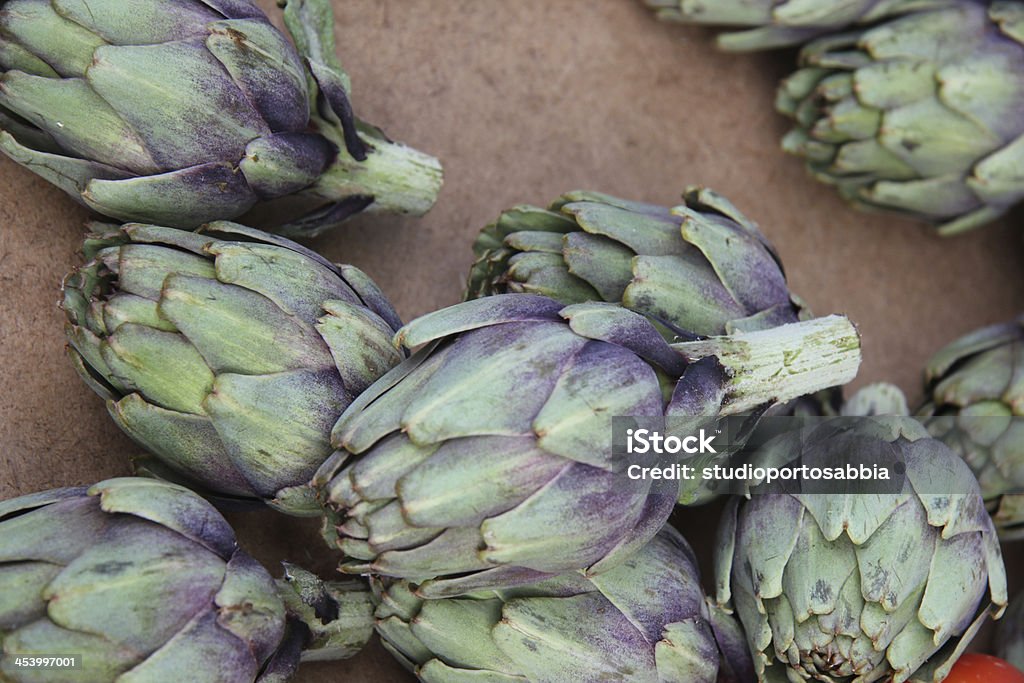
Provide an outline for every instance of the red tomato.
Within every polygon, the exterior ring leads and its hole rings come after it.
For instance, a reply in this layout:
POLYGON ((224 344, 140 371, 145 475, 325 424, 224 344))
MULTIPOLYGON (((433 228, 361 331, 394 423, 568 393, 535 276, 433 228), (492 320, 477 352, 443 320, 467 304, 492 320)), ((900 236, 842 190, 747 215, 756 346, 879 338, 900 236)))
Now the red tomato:
POLYGON ((943 683, 1024 683, 1024 674, 1004 660, 992 656, 973 653, 963 655, 943 683))

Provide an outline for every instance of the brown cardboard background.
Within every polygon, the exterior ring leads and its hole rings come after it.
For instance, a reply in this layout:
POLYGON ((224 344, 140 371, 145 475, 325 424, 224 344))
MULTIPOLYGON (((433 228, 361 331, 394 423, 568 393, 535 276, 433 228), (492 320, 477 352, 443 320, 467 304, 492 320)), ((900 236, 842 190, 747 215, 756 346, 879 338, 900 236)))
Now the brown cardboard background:
MULTIPOLYGON (((522 202, 544 204, 570 188, 596 189, 636 199, 672 204, 686 184, 701 183, 723 192, 759 223, 783 255, 793 288, 819 313, 843 312, 856 321, 864 337, 865 362, 857 384, 889 378, 917 397, 920 368, 932 351, 970 329, 1011 317, 1024 307, 1024 248, 1019 229, 1021 212, 998 225, 958 239, 942 240, 918 224, 854 212, 776 149, 787 124, 772 111, 774 83, 787 72, 790 55, 729 56, 713 51, 709 32, 656 23, 636 0, 336 0, 339 53, 354 82, 354 107, 362 117, 383 127, 391 136, 439 156, 446 166, 446 185, 436 208, 423 220, 364 218, 312 244, 333 260, 354 263, 372 275, 407 319, 458 300, 475 232, 505 207, 522 202)), ((76 260, 86 212, 40 179, 0 157, 0 488, 0 498, 59 485, 83 484, 127 472, 126 457, 134 447, 108 420, 102 403, 77 378, 63 355, 62 315, 55 306, 61 276, 76 260)), ((314 524, 296 534, 290 521, 264 513, 232 516, 245 545, 264 560, 289 559, 326 571, 333 561, 317 547, 314 524)), ((305 666, 298 680, 410 681, 378 647, 345 664, 305 666)), ((1024 566, 1017 547, 1013 567, 1024 566)), ((273 14, 272 0, 259 0, 273 14)))

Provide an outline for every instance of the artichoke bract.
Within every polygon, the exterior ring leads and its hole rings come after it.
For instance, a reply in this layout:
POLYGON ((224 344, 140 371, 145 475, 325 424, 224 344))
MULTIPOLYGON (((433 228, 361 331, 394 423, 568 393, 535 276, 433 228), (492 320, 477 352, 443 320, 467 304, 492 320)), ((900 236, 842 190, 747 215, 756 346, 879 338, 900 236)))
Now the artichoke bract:
POLYGON ((911 412, 905 395, 900 388, 890 383, 880 382, 863 387, 844 402, 839 412, 842 416, 859 416, 863 417, 882 416, 909 416, 911 412))
POLYGON ((110 682, 160 682, 176 680, 220 682, 282 681, 298 666, 302 648, 313 643, 312 633, 298 614, 308 612, 324 643, 331 638, 323 624, 343 614, 349 649, 335 649, 334 656, 350 656, 369 639, 373 628, 371 597, 366 589, 341 596, 344 606, 334 602, 334 594, 313 582, 302 596, 284 581, 276 583, 268 572, 238 546, 231 527, 210 504, 183 487, 148 479, 126 478, 103 481, 91 487, 59 489, 0 502, 0 679, 14 683, 47 680, 110 682), (18 656, 78 657, 75 667, 62 670, 19 667, 18 656), (294 614, 285 601, 303 606, 294 614))
POLYGON ((302 487, 331 453, 330 429, 354 397, 403 358, 390 341, 400 323, 390 303, 367 276, 352 266, 337 266, 289 240, 231 223, 216 221, 195 232, 138 224, 115 226, 97 224, 83 248, 88 262, 65 278, 62 304, 68 319, 69 354, 81 376, 107 403, 111 416, 124 431, 156 458, 147 468, 162 468, 192 486, 228 498, 266 501, 300 513, 302 487))
POLYGON ((835 33, 854 24, 865 24, 911 10, 948 5, 954 0, 644 0, 646 5, 655 10, 659 18, 673 21, 740 28, 745 30, 726 33, 717 38, 720 49, 735 51, 750 51, 795 46, 822 35, 835 33))
POLYGON ((926 403, 918 412, 926 421, 929 431, 948 445, 966 461, 978 478, 984 496, 1000 534, 1007 539, 1024 539, 1024 380, 1024 317, 1011 322, 983 328, 955 341, 937 353, 928 364, 926 372, 926 403))
POLYGON ((774 683, 809 680, 860 683, 872 681, 936 683, 943 680, 989 614, 998 617, 1007 602, 1007 580, 995 531, 971 471, 949 448, 931 437, 920 423, 908 417, 842 418, 782 435, 766 446, 796 462, 882 462, 901 465, 893 482, 843 481, 825 490, 813 484, 806 488, 780 481, 754 489, 750 498, 733 497, 722 520, 715 560, 719 604, 733 606, 745 630, 759 680, 774 683))
POLYGON ((996 635, 995 654, 1024 672, 1024 594, 1017 596, 1011 603, 1004 616, 996 635))
MULTIPOLYGON (((841 386, 809 396, 802 397, 782 407, 787 409, 769 413, 773 417, 821 418, 889 416, 909 416, 910 412, 905 395, 900 388, 890 383, 878 382, 863 387, 844 400, 841 386)), ((794 423, 783 426, 786 430, 791 429, 794 423)))
POLYGON ((702 589, 696 559, 686 541, 673 529, 667 526, 649 543, 620 566, 596 577, 566 574, 532 585, 453 598, 424 601, 408 582, 375 581, 377 630, 386 648, 425 683, 468 680, 539 682, 592 681, 716 683, 752 681, 754 671, 739 627, 733 618, 708 605, 702 589))
POLYGON ((0 6, 0 150, 101 214, 117 219, 191 228, 209 221, 239 217, 259 205, 253 215, 285 234, 313 235, 362 210, 422 214, 432 206, 441 185, 441 168, 434 158, 391 141, 353 116, 347 79, 334 54, 333 16, 329 0, 290 0, 281 3, 296 50, 251 0, 5 0, 0 6))
POLYGON ((805 159, 814 177, 837 187, 842 195, 860 208, 889 210, 934 223, 944 235, 968 230, 997 218, 1024 197, 1024 181, 1019 170, 1024 162, 1024 9, 1019 2, 959 0, 946 6, 914 12, 860 32, 823 38, 807 46, 801 54, 802 68, 781 84, 776 108, 795 119, 796 126, 783 140, 784 149, 805 159))
POLYGON ((798 321, 802 307, 789 292, 779 258, 755 225, 719 194, 702 188, 690 188, 685 195, 686 204, 671 209, 622 199, 599 193, 579 191, 565 194, 547 209, 523 205, 507 211, 480 233, 473 247, 477 258, 469 276, 466 299, 504 293, 529 293, 547 296, 566 304, 600 301, 619 303, 662 323, 672 331, 706 336, 761 329, 798 321))
POLYGON ((626 476, 630 459, 613 445, 613 416, 672 416, 713 427, 717 418, 803 395, 851 379, 859 364, 859 338, 849 321, 839 315, 758 332, 669 345, 647 318, 614 304, 594 303, 567 306, 537 295, 505 294, 469 301, 419 318, 398 332, 401 343, 420 350, 360 395, 339 419, 331 438, 337 450, 311 482, 325 510, 325 537, 352 559, 341 570, 416 580, 424 596, 440 597, 538 580, 582 568, 593 574, 612 567, 643 546, 664 524, 678 497, 678 483, 626 476))

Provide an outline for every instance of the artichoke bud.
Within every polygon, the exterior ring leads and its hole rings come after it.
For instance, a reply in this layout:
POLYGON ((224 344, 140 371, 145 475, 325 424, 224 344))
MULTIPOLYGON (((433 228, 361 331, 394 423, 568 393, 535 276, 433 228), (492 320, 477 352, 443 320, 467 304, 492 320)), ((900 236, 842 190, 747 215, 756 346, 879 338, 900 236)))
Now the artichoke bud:
POLYGON ((739 674, 738 680, 750 680, 753 669, 736 620, 706 604, 694 555, 683 537, 667 526, 624 564, 595 578, 576 573, 556 576, 535 584, 473 593, 459 597, 425 600, 417 595, 415 586, 406 581, 373 580, 378 631, 386 648, 422 680, 470 679, 492 675, 495 679, 529 681, 582 680, 688 681, 694 683, 713 683, 730 670, 739 674))
POLYGON ((507 211, 480 233, 473 247, 477 258, 469 276, 465 296, 467 300, 501 293, 530 293, 550 297, 566 305, 591 301, 617 302, 656 321, 666 338, 720 335, 734 331, 763 329, 800 320, 803 305, 789 292, 782 266, 773 248, 755 225, 724 198, 710 190, 693 187, 684 194, 685 204, 672 208, 629 201, 594 192, 577 191, 561 196, 548 210, 523 205, 507 211))
POLYGON ((931 433, 952 448, 972 469, 980 482, 981 490, 1001 537, 1007 540, 1024 538, 1024 384, 1021 380, 1020 368, 1024 366, 1024 317, 1013 321, 977 330, 951 343, 932 358, 926 369, 926 402, 918 411, 931 433))
POLYGON ((371 385, 350 404, 331 432, 336 453, 315 474, 312 484, 324 509, 324 537, 350 558, 341 567, 347 573, 372 573, 416 581, 424 597, 454 596, 486 588, 520 585, 578 569, 595 575, 624 562, 663 526, 679 493, 674 484, 627 478, 625 456, 613 448, 612 417, 677 415, 711 421, 847 381, 859 364, 859 342, 849 321, 836 317, 669 346, 651 320, 615 304, 597 303, 566 305, 531 294, 503 294, 470 301, 422 317, 400 330, 397 339, 416 353, 371 385), (666 395, 662 386, 670 377, 676 387, 666 395), (802 348, 799 363, 790 362, 795 348, 802 348))
POLYGON ((961 460, 910 417, 856 417, 817 422, 769 440, 755 456, 759 462, 788 461, 832 466, 841 462, 903 463, 902 474, 891 482, 840 482, 825 489, 795 487, 778 481, 754 488, 749 497, 732 497, 721 524, 715 560, 719 604, 732 606, 742 623, 759 681, 804 680, 836 681, 885 680, 936 683, 943 680, 989 616, 999 617, 1007 603, 1007 579, 993 523, 985 510, 976 480, 961 460))
POLYGON ((804 158, 813 176, 837 188, 844 197, 860 208, 883 209, 933 223, 942 234, 956 234, 999 218, 1024 197, 1019 171, 1024 151, 1024 84, 1018 76, 1024 68, 1024 16, 1018 2, 973 0, 913 1, 894 3, 899 15, 860 31, 822 38, 806 46, 800 55, 803 67, 781 85, 776 105, 779 111, 793 118, 797 127, 782 141, 786 151, 804 158))
POLYGON ((0 53, 0 150, 98 212, 116 219, 192 228, 213 220, 234 218, 250 212, 281 233, 313 235, 364 209, 420 215, 431 208, 441 184, 441 169, 436 159, 393 142, 356 119, 347 95, 347 80, 334 55, 333 16, 327 0, 292 0, 283 10, 300 53, 250 0, 230 2, 153 0, 51 3, 40 0, 9 0, 0 10, 0 27, 6 39, 0 53))
POLYGON ((298 490, 331 452, 329 436, 332 425, 356 395, 403 358, 390 340, 400 323, 391 305, 372 281, 355 268, 336 266, 290 241, 224 221, 193 233, 149 225, 103 226, 89 239, 85 252, 93 258, 65 279, 63 307, 68 317, 69 354, 85 381, 107 401, 112 417, 126 432, 183 480, 209 493, 234 498, 272 501, 287 490, 295 503, 303 498, 298 490))
MULTIPOLYGON (((271 673, 287 676, 297 668, 302 644, 291 639, 290 616, 272 576, 238 546, 232 528, 210 504, 183 487, 150 479, 124 478, 104 481, 91 487, 58 489, 0 502, 0 633, 5 655, 0 661, 0 679, 17 683, 39 680, 36 673, 16 665, 18 656, 78 656, 74 677, 92 681, 149 680, 268 680, 271 673)), ((359 627, 350 620, 352 638, 369 636, 367 616, 359 627)), ((347 656, 353 651, 338 650, 336 655, 347 656)))

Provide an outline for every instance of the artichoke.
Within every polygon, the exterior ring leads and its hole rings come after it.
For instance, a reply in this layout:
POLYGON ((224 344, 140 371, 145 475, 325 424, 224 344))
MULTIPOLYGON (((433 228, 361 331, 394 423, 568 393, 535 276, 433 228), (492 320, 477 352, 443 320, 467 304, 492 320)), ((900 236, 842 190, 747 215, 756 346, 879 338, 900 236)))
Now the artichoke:
POLYGON ((1017 596, 1011 603, 1003 619, 997 632, 995 649, 997 656, 1001 657, 1024 673, 1024 594, 1017 596))
POLYGON ((981 329, 955 341, 937 353, 928 364, 926 372, 926 403, 918 412, 926 420, 929 431, 948 445, 963 458, 975 473, 997 527, 1004 538, 1024 538, 1024 419, 1024 316, 1014 321, 981 329))
POLYGON ((300 512, 302 487, 331 453, 330 429, 354 397, 403 358, 390 341, 400 322, 388 301, 366 275, 352 266, 336 266, 289 240, 231 223, 217 221, 194 233, 136 223, 122 227, 98 224, 83 248, 88 262, 65 278, 62 304, 68 319, 69 355, 86 383, 104 399, 116 424, 158 459, 148 469, 161 468, 194 488, 240 500, 265 500, 300 512))
POLYGON ((881 416, 910 416, 910 411, 906 397, 900 388, 890 383, 878 382, 864 387, 852 395, 841 407, 840 414, 844 416, 860 416, 864 417, 881 416))
POLYGON ((763 449, 803 461, 833 465, 845 462, 879 462, 904 475, 891 483, 843 482, 849 489, 809 492, 786 481, 755 489, 752 498, 733 497, 723 518, 715 561, 719 603, 733 605, 745 630, 760 681, 779 683, 811 680, 859 683, 878 681, 936 683, 942 681, 990 612, 996 617, 1006 603, 1006 576, 995 532, 971 472, 957 456, 910 417, 841 418, 782 435, 763 449))
MULTIPOLYGON (((684 195, 685 204, 671 209, 586 191, 568 192, 546 209, 525 205, 508 210, 480 233, 473 247, 477 257, 467 281, 466 299, 505 293, 531 293, 550 297, 566 305, 591 301, 617 303, 656 321, 667 340, 760 330, 794 322, 810 314, 789 291, 782 266, 774 250, 756 226, 725 198, 705 188, 690 187, 684 195)), ((681 486, 679 502, 686 505, 702 504, 722 493, 711 482, 694 480, 681 486)), ((818 412, 839 393, 822 392, 820 396, 802 397, 789 404, 776 406, 771 414, 818 412)), ((701 464, 710 464, 726 454, 703 459, 701 464)))
POLYGON ((618 303, 644 314, 673 330, 706 336, 761 329, 798 321, 802 307, 789 293, 779 259, 756 226, 725 199, 709 190, 691 187, 685 195, 686 204, 672 209, 624 200, 607 195, 582 191, 565 194, 547 209, 522 205, 507 211, 481 232, 473 247, 477 257, 468 281, 466 299, 496 294, 524 292, 547 296, 566 304, 601 301, 618 303))
POLYGON ((852 25, 870 23, 884 18, 913 10, 948 5, 953 0, 645 0, 646 4, 655 11, 660 18, 678 22, 737 27, 745 30, 723 34, 717 39, 720 49, 734 51, 751 51, 800 45, 818 36, 835 33, 852 25))
POLYGON ((333 18, 329 0, 285 0, 285 21, 298 48, 293 47, 250 0, 5 0, 0 1, 0 150, 101 214, 118 219, 192 228, 211 220, 236 218, 259 204, 257 213, 286 234, 313 235, 362 210, 422 214, 432 206, 442 181, 437 160, 389 140, 378 130, 355 119, 349 99, 348 82, 334 55, 333 18))
POLYGON ((14 683, 37 681, 146 682, 185 681, 240 682, 284 680, 297 666, 302 646, 332 643, 334 657, 354 654, 372 634, 372 606, 366 590, 331 591, 307 574, 301 593, 284 580, 276 583, 264 568, 239 548, 229 525, 211 505, 183 487, 148 479, 123 478, 104 481, 94 486, 53 490, 0 502, 0 679, 14 683), (18 657, 78 656, 77 668, 61 670, 19 667, 18 657), (300 618, 309 615, 317 637, 300 618), (335 624, 333 637, 321 621, 335 624), (337 647, 347 635, 347 647, 337 647), (295 613, 286 604, 300 607, 295 613))
MULTIPOLYGON (((847 400, 842 397, 842 388, 838 387, 809 396, 802 397, 784 406, 790 410, 769 413, 770 416, 808 418, 832 418, 836 417, 909 416, 910 412, 905 395, 899 387, 885 382, 878 382, 863 387, 855 392, 847 400)), ((784 430, 791 430, 796 423, 787 424, 784 430)))
POLYGON ((376 581, 377 629, 386 648, 426 683, 471 680, 538 682, 595 681, 714 683, 718 681, 751 681, 754 672, 737 623, 708 604, 701 587, 696 559, 683 538, 668 526, 623 564, 594 578, 569 573, 528 586, 445 599, 423 601, 408 582, 376 581))
POLYGON ((795 119, 796 127, 783 140, 785 150, 805 158, 812 173, 859 207, 890 210, 934 223, 944 235, 964 231, 998 218, 1024 197, 1024 180, 1020 171, 1024 158, 1024 6, 1010 1, 957 0, 948 6, 914 12, 860 32, 824 38, 807 46, 800 55, 803 67, 781 85, 776 108, 795 119))
POLYGON ((643 546, 664 524, 678 496, 678 483, 627 477, 628 458, 613 446, 613 416, 668 416, 712 427, 716 418, 802 395, 852 378, 859 363, 859 340, 851 324, 838 316, 727 337, 669 345, 647 318, 613 304, 595 303, 567 306, 537 295, 506 294, 470 301, 421 317, 401 330, 397 338, 409 348, 426 345, 355 399, 336 425, 331 438, 337 449, 311 482, 325 510, 325 537, 352 559, 341 566, 346 573, 373 573, 420 582, 423 596, 440 597, 534 581, 581 568, 592 574, 611 568, 643 546))

